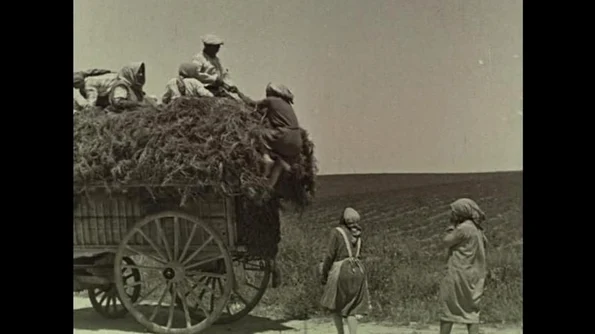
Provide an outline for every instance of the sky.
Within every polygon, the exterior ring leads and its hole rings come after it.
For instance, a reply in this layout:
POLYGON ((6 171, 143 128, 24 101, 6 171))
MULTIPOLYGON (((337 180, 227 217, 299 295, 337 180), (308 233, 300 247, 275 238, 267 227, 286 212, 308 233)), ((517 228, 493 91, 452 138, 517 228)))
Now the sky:
POLYGON ((212 32, 226 41, 218 55, 238 88, 252 98, 263 98, 266 84, 272 81, 286 84, 296 96, 294 106, 301 126, 309 132, 316 146, 315 153, 321 174, 368 173, 421 173, 480 172, 522 170, 522 0, 226 0, 208 1, 186 0, 74 0, 74 69, 107 68, 116 71, 129 62, 144 61, 146 65, 146 93, 160 97, 168 80, 176 76, 179 64, 188 61, 202 50, 201 36, 212 32))

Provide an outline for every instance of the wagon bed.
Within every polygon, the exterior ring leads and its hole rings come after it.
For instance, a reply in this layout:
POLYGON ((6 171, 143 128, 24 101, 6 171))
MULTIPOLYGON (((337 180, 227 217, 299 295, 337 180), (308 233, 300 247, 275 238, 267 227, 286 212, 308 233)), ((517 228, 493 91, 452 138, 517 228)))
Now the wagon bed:
POLYGON ((101 315, 112 318, 122 317, 130 312, 136 320, 155 333, 199 333, 215 322, 224 323, 234 321, 248 314, 260 300, 268 285, 271 273, 271 258, 261 254, 252 254, 238 235, 243 230, 238 224, 238 217, 247 213, 242 211, 241 198, 237 196, 223 196, 211 191, 189 199, 181 207, 179 198, 166 197, 154 199, 137 195, 139 191, 121 192, 110 195, 106 188, 97 187, 93 192, 75 196, 73 211, 73 249, 75 290, 87 289, 93 306, 101 315))

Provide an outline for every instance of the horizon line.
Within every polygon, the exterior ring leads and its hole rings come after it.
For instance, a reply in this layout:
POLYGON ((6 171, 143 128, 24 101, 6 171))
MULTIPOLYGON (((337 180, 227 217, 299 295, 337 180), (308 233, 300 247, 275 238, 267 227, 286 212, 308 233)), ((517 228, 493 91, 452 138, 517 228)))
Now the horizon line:
POLYGON ((486 171, 476 172, 369 172, 355 173, 351 172, 343 173, 322 173, 316 175, 318 176, 336 176, 359 175, 452 175, 475 174, 487 174, 510 173, 516 173, 523 172, 523 169, 516 169, 514 170, 486 171))

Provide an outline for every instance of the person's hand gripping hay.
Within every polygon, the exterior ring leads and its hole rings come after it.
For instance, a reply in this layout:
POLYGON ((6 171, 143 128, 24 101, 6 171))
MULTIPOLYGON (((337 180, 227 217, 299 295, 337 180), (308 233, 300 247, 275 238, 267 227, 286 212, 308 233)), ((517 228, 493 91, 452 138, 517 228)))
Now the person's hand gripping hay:
POLYGON ((270 151, 263 154, 263 161, 265 165, 265 174, 269 180, 269 186, 274 187, 283 171, 291 171, 291 165, 289 164, 299 157, 302 146, 302 139, 299 125, 297 117, 292 106, 294 97, 290 90, 285 85, 269 83, 265 89, 266 98, 259 101, 254 101, 239 91, 237 91, 238 96, 247 104, 258 109, 265 109, 265 116, 269 121, 273 128, 264 130, 263 136, 267 150, 270 151))

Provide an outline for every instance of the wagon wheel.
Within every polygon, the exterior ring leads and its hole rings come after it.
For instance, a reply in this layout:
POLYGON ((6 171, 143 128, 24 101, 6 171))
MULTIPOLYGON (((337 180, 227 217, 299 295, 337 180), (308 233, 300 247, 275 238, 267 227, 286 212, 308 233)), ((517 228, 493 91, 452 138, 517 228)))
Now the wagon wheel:
MULTIPOLYGON (((235 281, 229 301, 226 305, 220 317, 216 320, 215 324, 227 324, 238 320, 249 314, 258 303, 266 291, 272 272, 271 260, 238 258, 234 260, 234 275, 235 281)), ((221 278, 213 277, 204 277, 200 286, 191 287, 200 294, 205 294, 205 290, 204 285, 216 290, 220 290, 225 287, 225 283, 221 278)), ((199 308, 194 308, 190 314, 195 320, 204 319, 205 316, 203 310, 199 308)), ((208 305, 209 308, 213 306, 208 305)))
MULTIPOLYGON (((116 285, 113 283, 106 287, 97 287, 88 289, 88 295, 93 308, 101 315, 110 319, 115 319, 124 317, 128 312, 117 293, 116 285)), ((135 268, 124 268, 122 271, 122 275, 124 282, 128 287, 127 294, 134 303, 140 297, 141 284, 140 286, 141 276, 139 270, 135 268)), ((122 261, 129 265, 135 265, 134 261, 128 257, 124 257, 122 261)))
POLYGON ((217 294, 212 289, 208 289, 212 307, 208 309, 204 306, 203 296, 198 296, 189 287, 201 284, 207 278, 219 278, 230 282, 233 278, 233 263, 227 248, 219 234, 203 221, 182 212, 167 211, 146 217, 134 225, 122 240, 116 254, 115 274, 119 274, 123 266, 121 260, 126 254, 131 253, 143 256, 145 261, 138 265, 124 265, 124 267, 136 268, 140 271, 146 286, 142 291, 147 291, 136 301, 132 301, 125 293, 126 286, 122 280, 116 280, 116 287, 124 305, 138 322, 154 333, 169 334, 195 334, 201 332, 215 322, 222 312, 230 297, 232 288, 231 283, 224 286, 221 293, 217 294), (200 320, 191 318, 189 309, 202 308, 208 316, 200 320), (174 317, 176 310, 175 303, 179 297, 182 305, 179 319, 174 317))

